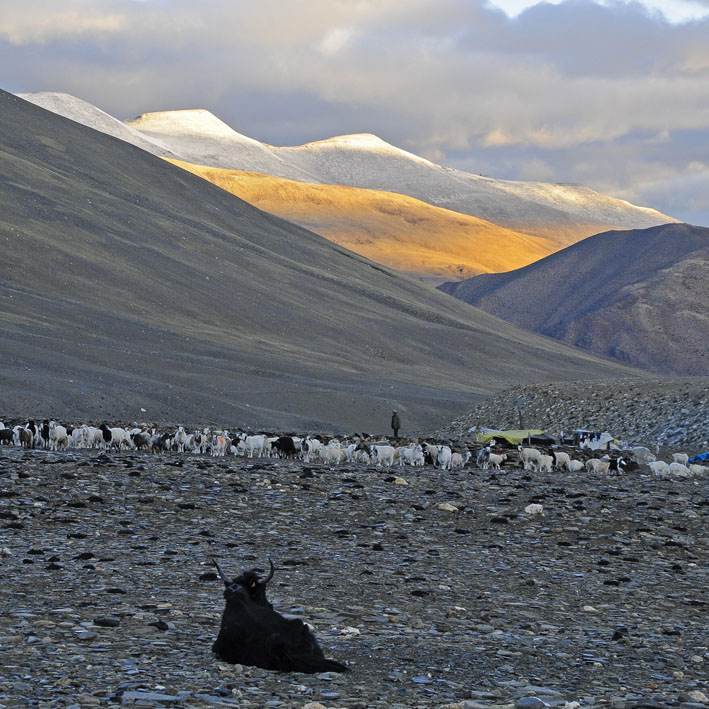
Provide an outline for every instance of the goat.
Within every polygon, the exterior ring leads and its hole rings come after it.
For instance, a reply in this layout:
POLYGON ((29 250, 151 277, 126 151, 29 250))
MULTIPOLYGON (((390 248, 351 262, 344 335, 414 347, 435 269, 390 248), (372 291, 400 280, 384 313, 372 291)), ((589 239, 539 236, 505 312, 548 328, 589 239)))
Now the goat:
POLYGON ((19 438, 20 444, 23 448, 28 449, 32 448, 34 444, 34 437, 33 432, 28 428, 19 430, 19 438))
POLYGON ((289 436, 281 436, 271 443, 272 449, 276 451, 279 457, 284 458, 293 458, 296 456, 297 452, 293 438, 289 436))
POLYGON ((673 462, 669 464, 668 471, 668 476, 688 477, 692 477, 689 468, 682 463, 678 462, 673 462))
POLYGON ((48 445, 50 449, 56 451, 61 448, 66 449, 69 443, 67 430, 65 426, 58 425, 55 421, 51 421, 49 425, 49 434, 48 445))
POLYGON ((537 449, 531 448, 525 448, 521 445, 518 445, 519 456, 525 470, 538 470, 541 453, 537 449))
POLYGON ((148 449, 151 444, 151 436, 148 432, 144 431, 137 432, 131 433, 131 438, 135 447, 139 450, 143 448, 148 449))
POLYGON ((662 477, 667 474, 669 468, 668 464, 664 461, 652 461, 648 464, 652 473, 659 477, 662 477))
POLYGON ((538 468, 539 472, 547 472, 551 473, 553 468, 554 458, 549 455, 539 455, 539 466, 538 468))
POLYGON ((13 444, 14 434, 12 429, 7 428, 3 428, 0 432, 0 444, 4 443, 7 445, 13 444))
POLYGON ((471 457, 471 454, 468 450, 464 455, 458 452, 453 452, 451 457, 450 468, 453 469, 461 469, 467 464, 471 457))
POLYGON ((689 455, 685 453, 673 453, 673 462, 682 464, 686 466, 688 462, 689 455))
POLYGON ((183 453, 188 442, 188 437, 185 431, 183 426, 179 426, 177 431, 174 436, 174 443, 177 447, 177 452, 183 453))
POLYGON ((500 471, 502 463, 507 459, 507 454, 505 453, 500 454, 490 453, 488 457, 488 467, 491 465, 493 469, 500 471))
POLYGON ((555 465, 558 470, 560 470, 564 467, 566 467, 567 471, 571 473, 571 459, 569 454, 565 452, 559 451, 554 451, 555 465))
POLYGON ((265 589, 267 583, 273 577, 274 569, 272 562, 269 576, 261 581, 255 569, 243 573, 230 582, 215 560, 215 565, 225 586, 224 595, 226 606, 222 616, 220 630, 211 650, 218 658, 228 663, 259 667, 263 669, 290 672, 318 673, 323 672, 348 672, 348 667, 334 660, 326 659, 314 635, 305 623, 298 619, 287 619, 275 611, 267 599, 265 589))
POLYGON ((389 469, 393 464, 395 451, 394 447, 387 445, 372 444, 370 447, 370 456, 372 459, 376 459, 378 468, 385 464, 389 469))
POLYGON ((491 446, 488 445, 479 450, 476 455, 476 465, 477 467, 485 470, 488 469, 489 463, 489 459, 491 451, 491 446))
POLYGON ((450 470, 451 466, 452 458, 452 452, 449 446, 444 445, 439 447, 437 460, 439 468, 444 471, 446 470, 450 470))
POLYGON ((586 472, 603 473, 608 473, 610 468, 610 461, 603 461, 599 459, 592 458, 586 461, 586 472))
POLYGON ((42 448, 47 449, 50 447, 50 423, 48 419, 44 419, 41 425, 38 430, 39 438, 39 442, 42 448))
POLYGON ((423 447, 424 459, 424 463, 435 466, 437 463, 439 447, 436 445, 428 443, 424 443, 423 447))

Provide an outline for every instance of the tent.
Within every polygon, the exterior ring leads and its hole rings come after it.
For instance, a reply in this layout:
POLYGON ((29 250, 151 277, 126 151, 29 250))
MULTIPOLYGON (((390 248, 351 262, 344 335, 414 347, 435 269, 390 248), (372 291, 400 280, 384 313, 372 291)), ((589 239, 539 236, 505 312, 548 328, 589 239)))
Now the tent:
POLYGON ((531 437, 532 442, 547 444, 553 443, 554 439, 546 434, 543 430, 537 429, 515 430, 506 430, 502 431, 486 429, 477 434, 477 441, 483 443, 488 443, 491 439, 500 440, 505 440, 509 443, 515 445, 524 443, 531 437))
POLYGON ((709 452, 705 452, 694 456, 688 460, 688 463, 709 462, 709 452))

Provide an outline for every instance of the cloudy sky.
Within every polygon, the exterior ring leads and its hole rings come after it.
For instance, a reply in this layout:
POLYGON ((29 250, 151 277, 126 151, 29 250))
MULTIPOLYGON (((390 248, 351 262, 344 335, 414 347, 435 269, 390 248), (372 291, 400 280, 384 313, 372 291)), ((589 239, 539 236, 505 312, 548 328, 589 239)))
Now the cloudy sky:
POLYGON ((709 0, 564 0, 553 4, 519 0, 170 0, 0 0, 0 88, 13 92, 62 91, 79 97, 120 118, 131 118, 145 111, 206 107, 240 132, 271 144, 290 145, 352 132, 372 132, 392 143, 446 165, 501 178, 583 183, 603 192, 658 209, 687 222, 709 226, 709 0))

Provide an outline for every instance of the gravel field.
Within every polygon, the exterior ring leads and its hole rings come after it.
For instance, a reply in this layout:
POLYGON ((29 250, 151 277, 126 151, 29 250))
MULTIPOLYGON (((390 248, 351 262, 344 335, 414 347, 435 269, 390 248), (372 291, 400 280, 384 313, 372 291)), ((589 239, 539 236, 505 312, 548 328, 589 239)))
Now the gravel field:
POLYGON ((385 470, 363 465, 328 467, 287 461, 87 451, 52 453, 5 448, 0 453, 0 562, 4 579, 0 620, 0 707, 130 706, 347 707, 480 707, 517 705, 518 709, 541 709, 578 701, 581 706, 701 708, 709 704, 709 652, 707 578, 707 522, 709 503, 707 479, 659 480, 642 471, 625 477, 528 473, 516 467, 497 473, 472 469, 442 473, 434 468, 385 470), (310 621, 326 655, 349 665, 349 674, 283 674, 221 663, 210 654, 223 610, 222 585, 213 573, 212 558, 218 559, 229 576, 245 568, 267 568, 270 556, 277 567, 268 595, 278 611, 310 621), (529 503, 543 504, 543 516, 524 512, 529 503))

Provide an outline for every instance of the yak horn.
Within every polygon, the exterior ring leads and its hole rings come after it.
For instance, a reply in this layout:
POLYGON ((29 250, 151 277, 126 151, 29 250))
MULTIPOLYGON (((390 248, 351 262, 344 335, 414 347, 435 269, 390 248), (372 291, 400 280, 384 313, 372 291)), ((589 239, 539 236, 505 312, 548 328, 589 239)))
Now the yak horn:
POLYGON ((275 569, 274 565, 271 559, 269 557, 270 571, 268 577, 261 582, 265 585, 267 583, 272 579, 274 575, 275 569))
POLYGON ((216 567, 217 570, 220 577, 225 584, 226 586, 230 586, 231 582, 226 576, 216 560, 213 559, 213 562, 216 567))

